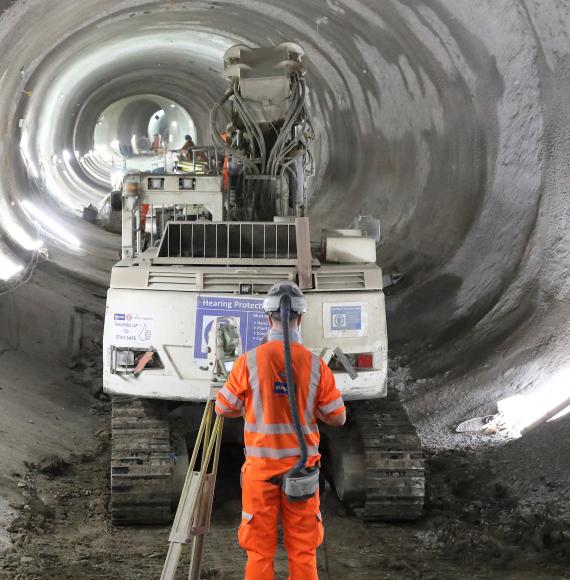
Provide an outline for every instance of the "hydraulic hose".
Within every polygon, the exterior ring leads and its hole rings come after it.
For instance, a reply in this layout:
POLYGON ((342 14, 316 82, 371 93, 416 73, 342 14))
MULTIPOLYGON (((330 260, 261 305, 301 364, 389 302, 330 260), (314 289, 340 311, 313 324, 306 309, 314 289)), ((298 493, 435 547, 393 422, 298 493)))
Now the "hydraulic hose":
POLYGON ((291 298, 287 295, 283 295, 281 299, 280 306, 281 321, 283 330, 283 337, 285 365, 286 374, 288 389, 288 396, 291 413, 296 434, 301 452, 301 456, 294 468, 293 473, 298 472, 304 468, 307 462, 308 456, 308 449, 304 434, 301 426, 297 402, 292 361, 289 323, 291 310, 291 298))

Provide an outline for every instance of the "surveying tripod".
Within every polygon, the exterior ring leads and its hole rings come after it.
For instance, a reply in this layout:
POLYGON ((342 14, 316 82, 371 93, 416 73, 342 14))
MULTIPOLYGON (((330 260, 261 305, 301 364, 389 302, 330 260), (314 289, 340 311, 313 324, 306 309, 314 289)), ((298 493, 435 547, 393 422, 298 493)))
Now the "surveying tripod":
POLYGON ((206 405, 189 465, 180 500, 169 539, 169 548, 160 580, 174 580, 178 568, 183 545, 192 540, 192 548, 189 575, 189 580, 199 580, 203 559, 205 537, 209 528, 219 459, 224 418, 217 415, 212 424, 214 412, 214 404, 217 393, 224 384, 228 376, 227 363, 232 362, 241 354, 241 341, 239 329, 239 319, 228 317, 218 317, 213 324, 208 343, 208 361, 212 374, 212 385, 209 399, 206 405), (200 450, 201 456, 199 470, 195 468, 200 450))
POLYGON ((169 548, 160 580, 174 580, 184 544, 192 540, 192 548, 188 580, 199 580, 202 566, 205 537, 209 529, 220 450, 224 418, 217 415, 212 424, 215 395, 218 389, 212 387, 212 394, 206 406, 200 426, 171 532, 169 538, 169 548), (200 449, 202 453, 199 469, 194 470, 200 449))

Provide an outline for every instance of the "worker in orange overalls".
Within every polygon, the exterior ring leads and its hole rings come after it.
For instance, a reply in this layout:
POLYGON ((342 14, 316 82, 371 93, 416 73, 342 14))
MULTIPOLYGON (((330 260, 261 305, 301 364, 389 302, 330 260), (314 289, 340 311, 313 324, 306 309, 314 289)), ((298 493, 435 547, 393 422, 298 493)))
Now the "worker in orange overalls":
POLYGON ((274 559, 278 538, 278 519, 281 514, 285 545, 288 555, 290 580, 317 580, 316 548, 322 543, 324 534, 318 494, 319 438, 317 418, 332 426, 342 426, 346 419, 345 406, 332 372, 324 361, 302 345, 299 329, 307 304, 298 286, 290 282, 279 282, 273 286, 264 302, 264 311, 268 313, 270 328, 267 342, 238 358, 223 389, 218 394, 216 401, 216 414, 231 418, 245 416, 244 432, 246 459, 242 469, 242 519, 238 534, 240 545, 247 551, 246 580, 274 580, 274 559), (307 495, 294 498, 287 492, 295 482, 288 477, 307 473, 313 489, 307 495), (290 306, 288 327, 284 328, 282 303, 285 299, 290 306), (308 458, 301 470, 296 469, 304 452, 308 458), (287 379, 292 374, 294 378, 292 392, 287 379), (283 354, 288 343, 290 347, 290 357, 283 354), (298 421, 294 420, 292 412, 295 408, 298 421))
POLYGON ((192 161, 191 149, 196 148, 196 146, 194 142, 191 135, 187 134, 185 137, 185 142, 180 151, 184 159, 189 160, 187 161, 192 161))
MULTIPOLYGON (((223 182, 223 190, 225 193, 229 193, 230 180, 229 169, 229 155, 227 150, 225 150, 222 168, 223 182)), ((226 143, 228 142, 229 138, 228 134, 225 131, 220 134, 221 139, 226 143)))

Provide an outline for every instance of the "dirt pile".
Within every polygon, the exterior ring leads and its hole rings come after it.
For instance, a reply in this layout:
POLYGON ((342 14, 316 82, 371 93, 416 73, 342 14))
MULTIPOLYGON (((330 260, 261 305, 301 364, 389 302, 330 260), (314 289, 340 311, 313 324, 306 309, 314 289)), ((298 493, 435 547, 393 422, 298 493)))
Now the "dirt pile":
MULTIPOLYGON (((548 493, 533 496, 528 488, 521 487, 517 478, 512 475, 510 460, 500 459, 502 453, 495 449, 485 452, 479 451, 448 451, 428 454, 428 487, 427 512, 429 520, 436 524, 437 532, 434 539, 448 557, 462 559, 471 564, 485 560, 495 567, 504 567, 515 561, 524 552, 529 559, 537 562, 566 564, 570 563, 570 520, 567 516, 567 511, 570 506, 567 496, 548 493)), ((543 479, 542 487, 548 487, 543 479)))

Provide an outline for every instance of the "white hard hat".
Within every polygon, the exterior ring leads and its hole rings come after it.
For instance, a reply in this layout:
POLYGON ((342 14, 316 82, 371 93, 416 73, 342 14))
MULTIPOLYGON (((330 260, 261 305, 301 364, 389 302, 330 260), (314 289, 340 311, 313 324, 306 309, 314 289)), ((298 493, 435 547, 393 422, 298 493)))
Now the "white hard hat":
POLYGON ((302 314, 306 312, 307 308, 307 303, 299 287, 294 282, 288 281, 280 281, 272 286, 263 302, 263 310, 268 314, 276 312, 280 310, 281 300, 282 296, 287 295, 291 298, 291 310, 298 314, 302 314))

